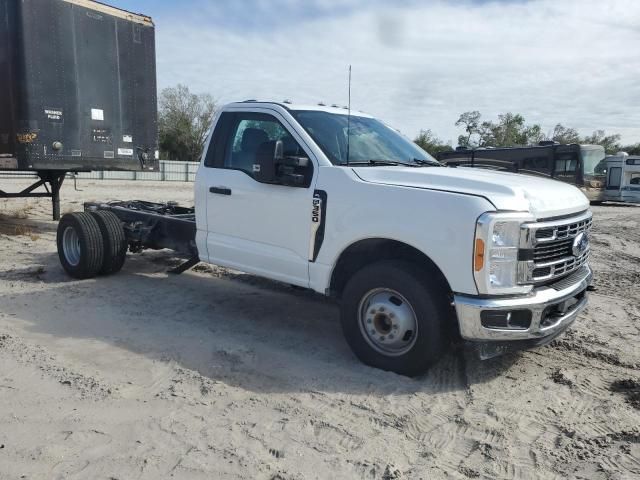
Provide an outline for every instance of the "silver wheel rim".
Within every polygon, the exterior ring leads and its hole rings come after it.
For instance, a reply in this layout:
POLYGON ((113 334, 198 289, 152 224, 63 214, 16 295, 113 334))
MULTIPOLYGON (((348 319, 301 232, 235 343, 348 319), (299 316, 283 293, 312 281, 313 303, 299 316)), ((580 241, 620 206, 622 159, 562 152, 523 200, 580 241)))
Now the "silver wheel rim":
POLYGON ((63 236, 62 243, 64 255, 67 262, 72 266, 76 266, 80 263, 81 251, 80 241, 78 235, 73 227, 68 227, 63 231, 63 236))
POLYGON ((364 295, 360 303, 358 311, 358 321, 361 332, 370 346, 380 353, 387 356, 399 356, 408 352, 415 344, 418 334, 418 323, 414 309, 404 296, 391 289, 379 288, 371 291, 364 295))

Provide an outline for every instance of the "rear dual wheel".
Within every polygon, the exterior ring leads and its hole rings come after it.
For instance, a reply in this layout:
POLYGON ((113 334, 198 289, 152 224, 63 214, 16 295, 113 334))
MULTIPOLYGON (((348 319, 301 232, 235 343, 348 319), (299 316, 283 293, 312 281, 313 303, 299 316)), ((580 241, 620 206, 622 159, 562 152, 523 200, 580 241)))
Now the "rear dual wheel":
POLYGON ((121 270, 125 262, 127 249, 128 246, 125 233, 121 223, 117 216, 113 213, 109 211, 96 211, 90 213, 96 221, 100 229, 104 244, 104 252, 103 261, 99 273, 103 275, 107 275, 115 273, 121 270))
POLYGON ((60 221, 57 230, 57 248, 60 261, 65 271, 73 278, 82 279, 92 278, 100 274, 108 275, 120 271, 125 261, 127 245, 125 233, 119 220, 112 212, 104 211, 96 212, 80 212, 65 214, 60 221))

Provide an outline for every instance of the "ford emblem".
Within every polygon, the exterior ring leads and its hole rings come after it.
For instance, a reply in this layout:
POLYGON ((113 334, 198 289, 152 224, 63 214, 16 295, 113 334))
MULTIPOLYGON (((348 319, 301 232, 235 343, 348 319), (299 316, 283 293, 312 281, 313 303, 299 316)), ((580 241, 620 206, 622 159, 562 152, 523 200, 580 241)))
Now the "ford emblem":
POLYGON ((572 247, 572 253, 575 257, 579 257, 583 255, 587 250, 589 246, 589 240, 588 236, 584 231, 575 237, 572 247))

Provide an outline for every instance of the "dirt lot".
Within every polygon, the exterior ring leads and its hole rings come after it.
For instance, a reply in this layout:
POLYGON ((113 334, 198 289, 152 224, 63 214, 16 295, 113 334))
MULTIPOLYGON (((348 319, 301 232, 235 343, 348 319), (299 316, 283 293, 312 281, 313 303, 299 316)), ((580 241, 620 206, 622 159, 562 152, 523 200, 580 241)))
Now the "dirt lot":
MULTIPOLYGON (((596 288, 588 309, 571 330, 548 347, 480 363, 463 348, 451 353, 422 378, 410 379, 365 367, 353 357, 341 335, 336 306, 319 296, 250 276, 204 267, 177 277, 164 273, 174 261, 165 251, 130 256, 121 275, 89 281, 72 281, 63 274, 55 250, 55 223, 50 221, 47 201, 0 200, 0 335, 0 479, 90 479, 229 478, 278 480, 325 478, 409 479, 472 478, 539 478, 640 479, 640 208, 596 206, 592 241, 596 288)), ((63 190, 63 211, 79 210, 84 200, 128 198, 191 202, 191 184, 83 181, 77 193, 69 183, 63 190)), ((0 187, 16 189, 16 181, 0 180, 0 187)))

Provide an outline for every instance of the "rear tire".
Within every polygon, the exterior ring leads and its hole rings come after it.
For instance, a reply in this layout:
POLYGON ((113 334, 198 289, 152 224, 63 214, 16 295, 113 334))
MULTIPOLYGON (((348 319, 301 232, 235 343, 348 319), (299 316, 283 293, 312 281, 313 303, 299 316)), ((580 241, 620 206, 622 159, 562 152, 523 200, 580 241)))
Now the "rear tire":
POLYGON ((99 273, 103 275, 109 275, 120 271, 125 263, 128 244, 127 243, 125 232, 119 219, 113 212, 99 210, 90 213, 96 221, 100 229, 104 245, 104 252, 102 264, 99 273))
POLYGON ((84 212, 64 214, 59 223, 57 231, 57 248, 60 261, 65 271, 73 278, 84 279, 95 277, 102 266, 104 251, 104 243, 98 224, 91 214, 84 212))
POLYGON ((341 309, 341 323, 346 340, 358 358, 365 364, 404 375, 413 376, 423 373, 440 358, 448 343, 445 322, 449 318, 448 293, 439 283, 428 277, 426 273, 406 262, 396 261, 383 261, 363 268, 352 276, 343 291, 341 309))

